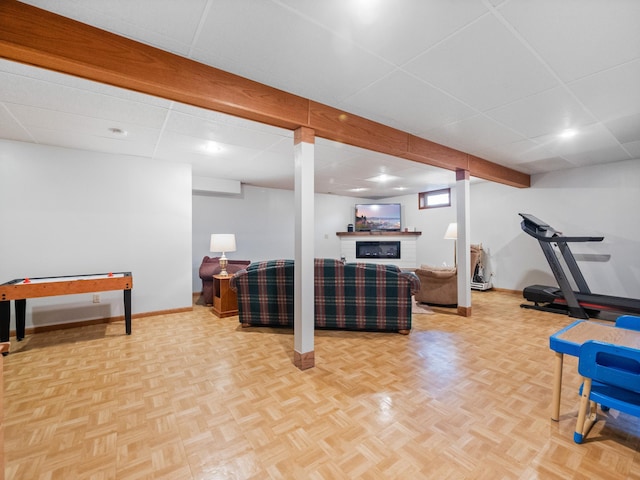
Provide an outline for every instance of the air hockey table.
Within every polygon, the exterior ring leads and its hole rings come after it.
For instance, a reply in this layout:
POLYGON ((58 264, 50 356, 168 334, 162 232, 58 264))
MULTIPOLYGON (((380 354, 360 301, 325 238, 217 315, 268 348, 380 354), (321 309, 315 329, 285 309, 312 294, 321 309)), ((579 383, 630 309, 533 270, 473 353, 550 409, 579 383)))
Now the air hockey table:
POLYGON ((0 342, 9 342, 10 330, 10 301, 14 301, 16 316, 16 339, 21 342, 25 335, 25 324, 26 302, 27 298, 34 298, 54 296, 118 290, 124 290, 124 313, 126 334, 131 335, 131 290, 133 286, 133 280, 131 272, 109 272, 111 273, 64 276, 15 279, 0 285, 0 342))

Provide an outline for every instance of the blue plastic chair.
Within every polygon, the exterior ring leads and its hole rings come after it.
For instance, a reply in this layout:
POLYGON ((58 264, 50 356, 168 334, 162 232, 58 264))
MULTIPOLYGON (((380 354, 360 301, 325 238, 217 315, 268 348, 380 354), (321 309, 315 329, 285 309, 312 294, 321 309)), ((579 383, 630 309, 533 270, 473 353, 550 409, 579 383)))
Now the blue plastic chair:
POLYGON ((597 404, 605 404, 609 408, 635 416, 640 418, 640 350, 596 341, 588 341, 581 345, 578 364, 578 370, 584 381, 580 388, 581 402, 574 437, 575 443, 581 443, 597 420, 597 404))
POLYGON ((629 329, 632 330, 640 330, 640 316, 628 315, 624 315, 617 318, 615 324, 616 327, 629 329))

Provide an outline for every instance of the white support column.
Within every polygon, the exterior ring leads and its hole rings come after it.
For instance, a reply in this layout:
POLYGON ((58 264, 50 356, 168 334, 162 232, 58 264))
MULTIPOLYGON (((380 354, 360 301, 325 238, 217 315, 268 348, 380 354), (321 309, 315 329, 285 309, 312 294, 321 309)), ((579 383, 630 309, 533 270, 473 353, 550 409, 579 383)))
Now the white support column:
POLYGON ((294 297, 294 363, 299 369, 304 370, 315 366, 314 351, 314 320, 315 316, 314 305, 314 153, 315 131, 306 127, 301 127, 294 132, 295 188, 295 269, 294 280, 295 284, 294 297))
POLYGON ((471 283, 470 260, 470 221, 469 217, 470 201, 469 172, 465 170, 456 170, 456 196, 457 230, 457 260, 458 314, 462 316, 471 316, 471 283))

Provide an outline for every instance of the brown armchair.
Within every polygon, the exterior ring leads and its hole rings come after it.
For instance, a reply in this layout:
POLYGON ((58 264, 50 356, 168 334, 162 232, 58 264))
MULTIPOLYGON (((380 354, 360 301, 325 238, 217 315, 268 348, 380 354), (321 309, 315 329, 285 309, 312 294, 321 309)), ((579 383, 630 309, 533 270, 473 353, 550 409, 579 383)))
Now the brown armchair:
MULTIPOLYGON (((202 281, 202 292, 199 298, 196 302, 197 305, 212 305, 215 292, 215 286, 213 280, 213 275, 219 274, 222 271, 219 263, 219 257, 211 257, 205 256, 199 270, 199 275, 202 281)), ((229 275, 232 275, 238 271, 246 268, 251 262, 247 260, 228 260, 228 264, 226 269, 229 275)))
MULTIPOLYGON (((415 295, 415 301, 434 305, 451 306, 457 306, 457 267, 436 267, 423 265, 414 272, 420 280, 420 290, 415 295)), ((482 249, 481 245, 471 245, 470 260, 470 270, 472 280, 476 267, 480 260, 482 249)))

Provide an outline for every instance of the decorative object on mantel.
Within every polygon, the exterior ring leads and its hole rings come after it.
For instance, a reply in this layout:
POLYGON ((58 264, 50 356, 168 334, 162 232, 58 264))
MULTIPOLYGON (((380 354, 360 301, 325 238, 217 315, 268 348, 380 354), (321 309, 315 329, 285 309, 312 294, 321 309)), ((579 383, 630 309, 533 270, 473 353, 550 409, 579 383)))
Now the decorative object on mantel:
POLYGON ((211 234, 210 251, 213 252, 222 252, 219 262, 221 269, 220 275, 228 276, 226 269, 228 264, 228 261, 224 252, 232 252, 236 251, 236 242, 234 234, 211 234))
POLYGON ((340 237, 355 236, 420 236, 423 232, 413 231, 398 231, 394 232, 378 231, 362 231, 360 232, 336 232, 336 235, 340 237))

